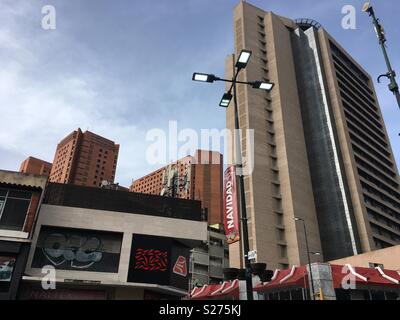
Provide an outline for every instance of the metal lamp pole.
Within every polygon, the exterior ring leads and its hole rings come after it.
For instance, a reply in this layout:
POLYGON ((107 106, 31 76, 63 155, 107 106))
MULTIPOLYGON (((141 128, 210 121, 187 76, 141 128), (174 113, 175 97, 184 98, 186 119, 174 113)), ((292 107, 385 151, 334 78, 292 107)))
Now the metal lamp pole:
POLYGON ((399 87, 396 81, 396 74, 392 67, 386 48, 385 42, 387 41, 384 30, 378 18, 376 18, 374 10, 368 1, 363 7, 363 11, 368 13, 370 17, 372 17, 374 27, 384 56, 385 62, 387 66, 388 72, 379 76, 378 79, 379 84, 381 77, 387 77, 390 81, 388 86, 390 91, 395 95, 399 107, 400 109, 400 98, 399 87))
POLYGON ((312 290, 311 295, 311 299, 314 300, 315 300, 315 298, 314 293, 315 293, 314 289, 314 285, 312 269, 311 262, 310 253, 308 244, 308 240, 306 226, 304 219, 295 217, 297 218, 294 218, 295 221, 300 221, 303 223, 305 238, 307 254, 308 259, 308 263, 310 271, 311 289, 312 290))
MULTIPOLYGON (((253 300, 253 287, 252 280, 251 263, 248 254, 250 250, 249 243, 248 223, 245 194, 244 186, 244 182, 243 171, 241 170, 239 177, 240 199, 241 211, 241 216, 243 239, 243 247, 245 263, 246 277, 246 282, 247 300, 253 300)), ((237 156, 239 155, 236 166, 238 167, 242 165, 242 151, 239 131, 239 118, 238 114, 237 91, 236 83, 237 82, 233 82, 233 89, 235 121, 235 131, 237 134, 236 138, 237 150, 237 156)), ((236 81, 237 76, 241 69, 236 68, 236 73, 234 79, 236 81)))
MULTIPOLYGON (((235 120, 235 133, 238 133, 239 128, 239 121, 237 97, 237 89, 236 84, 242 84, 249 85, 256 89, 261 89, 269 91, 273 88, 274 84, 260 81, 246 82, 237 80, 239 72, 246 67, 251 55, 251 51, 247 50, 242 50, 234 68, 235 71, 232 79, 223 79, 211 74, 197 73, 193 74, 192 80, 196 81, 207 82, 222 81, 231 83, 230 89, 222 96, 220 104, 221 107, 228 107, 233 97, 235 120)), ((244 185, 243 171, 240 171, 239 180, 240 195, 238 198, 240 210, 240 219, 242 223, 242 237, 245 262, 246 276, 246 284, 247 300, 253 300, 253 291, 252 278, 251 263, 248 257, 249 247, 249 236, 248 232, 247 215, 244 185)), ((236 136, 236 157, 237 161, 236 168, 241 168, 242 158, 242 153, 240 135, 236 136)))

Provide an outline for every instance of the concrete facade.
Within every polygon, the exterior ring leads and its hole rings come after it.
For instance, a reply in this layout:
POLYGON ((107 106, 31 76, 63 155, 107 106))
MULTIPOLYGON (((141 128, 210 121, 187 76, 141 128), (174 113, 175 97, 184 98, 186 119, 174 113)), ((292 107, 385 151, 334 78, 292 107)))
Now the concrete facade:
POLYGON ((202 286, 206 284, 223 283, 223 269, 229 267, 229 251, 225 235, 223 228, 219 228, 210 226, 208 228, 207 241, 201 246, 194 248, 191 252, 190 271, 191 269, 191 288, 198 286, 202 286))
POLYGON ((0 271, 1 275, 0 288, 0 300, 12 300, 16 299, 22 276, 24 272, 33 234, 34 227, 37 216, 42 200, 43 193, 45 189, 47 181, 47 176, 0 170, 0 271))
MULTIPOLYGON (((246 68, 239 74, 239 80, 248 81, 260 80, 276 83, 271 93, 238 84, 238 108, 240 129, 254 129, 254 172, 245 178, 245 189, 251 250, 257 250, 257 262, 265 262, 272 268, 286 268, 290 265, 307 264, 304 230, 302 223, 295 223, 294 216, 303 219, 306 225, 310 250, 323 253, 317 260, 325 261, 395 245, 400 242, 400 182, 397 169, 371 78, 319 24, 310 20, 294 21, 260 9, 242 0, 234 9, 235 54, 226 59, 226 77, 231 77, 235 59, 242 49, 252 50, 252 56, 246 68)), ((230 262, 232 267, 240 267, 244 264, 239 244, 230 245, 230 262)), ((227 109, 226 120, 228 129, 234 129, 234 109, 232 103, 227 109)), ((246 148, 246 139, 242 137, 242 150, 246 148)), ((246 158, 246 150, 241 155, 246 158)))
MULTIPOLYGON (((237 55, 245 47, 253 52, 250 62, 239 78, 248 81, 258 80, 271 81, 276 84, 270 95, 262 91, 239 85, 238 92, 239 125, 241 129, 254 129, 254 170, 252 175, 245 177, 245 188, 247 209, 249 220, 250 250, 257 250, 257 262, 267 262, 270 268, 285 268, 293 264, 301 264, 306 262, 306 251, 302 225, 294 222, 294 216, 302 218, 307 222, 311 250, 321 251, 314 201, 312 195, 311 183, 302 124, 290 35, 286 20, 257 8, 247 3, 242 2, 234 9, 235 39, 235 51, 237 55)), ((241 259, 238 254, 239 249, 238 244, 230 247, 230 266, 241 267, 241 259)), ((233 130, 233 105, 227 108, 227 127, 233 130)), ((232 73, 229 61, 227 60, 227 76, 232 73)), ((230 57, 231 63, 235 59, 230 57)), ((246 142, 242 138, 242 145, 246 142)))
POLYGON ((107 290, 104 287, 113 287, 111 299, 143 299, 144 291, 151 290, 171 295, 184 295, 186 292, 161 285, 137 283, 132 283, 127 281, 133 234, 140 234, 167 237, 178 239, 189 246, 194 246, 207 239, 207 223, 180 219, 158 217, 146 215, 109 211, 60 206, 43 204, 39 216, 32 244, 32 249, 29 254, 25 273, 24 282, 27 284, 40 282, 43 276, 41 268, 31 267, 34 257, 41 229, 45 226, 67 228, 79 230, 89 230, 113 232, 123 235, 118 266, 118 272, 90 272, 82 270, 56 270, 56 278, 57 286, 75 288, 79 283, 85 285, 85 289, 92 288, 107 290))
POLYGON ((385 269, 396 270, 400 271, 400 245, 387 248, 368 252, 361 254, 331 261, 329 262, 332 264, 338 264, 342 265, 349 264, 360 267, 373 267, 380 266, 385 269))

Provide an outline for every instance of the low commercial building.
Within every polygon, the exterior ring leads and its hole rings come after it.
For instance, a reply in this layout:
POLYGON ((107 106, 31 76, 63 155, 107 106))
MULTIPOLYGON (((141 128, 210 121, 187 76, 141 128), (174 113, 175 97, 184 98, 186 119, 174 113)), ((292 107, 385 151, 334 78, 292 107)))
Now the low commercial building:
POLYGON ((202 220, 201 205, 199 201, 172 198, 81 186, 49 183, 37 223, 24 277, 19 295, 20 299, 176 299, 187 295, 189 288, 189 262, 190 250, 207 240, 207 222, 202 220), (43 281, 48 284, 43 286, 43 281))
MULTIPOLYGON (((282 270, 276 269, 270 281, 263 283, 258 276, 253 275, 253 285, 254 291, 253 296, 255 300, 310 300, 312 289, 316 300, 400 300, 400 271, 378 268, 355 267, 349 264, 343 265, 336 265, 324 263, 313 263, 311 266, 313 282, 313 286, 311 286, 311 279, 308 266, 292 266, 291 268, 282 270)), ((247 300, 246 287, 246 282, 242 276, 236 279, 229 279, 220 284, 212 284, 194 288, 190 292, 189 299, 196 300, 247 300)))
POLYGON ((314 296, 316 300, 400 300, 400 273, 396 270, 385 269, 378 267, 373 268, 365 267, 359 267, 349 264, 342 265, 323 263, 313 263, 311 266, 313 282, 313 286, 311 286, 311 278, 308 266, 292 266, 291 268, 283 270, 276 269, 273 277, 269 283, 258 283, 253 289, 259 293, 259 299, 274 300, 307 300, 311 298, 312 287, 314 290, 314 296))
POLYGON ((12 300, 16 298, 18 289, 25 267, 31 243, 33 228, 42 199, 42 196, 46 186, 47 177, 31 174, 9 171, 0 170, 0 300, 12 300))

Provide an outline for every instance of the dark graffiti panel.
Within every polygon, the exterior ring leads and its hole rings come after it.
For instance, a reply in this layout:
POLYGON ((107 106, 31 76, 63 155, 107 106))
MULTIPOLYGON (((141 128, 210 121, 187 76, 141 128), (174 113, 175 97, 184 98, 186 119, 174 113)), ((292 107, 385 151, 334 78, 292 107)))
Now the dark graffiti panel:
POLYGON ((132 240, 130 263, 128 275, 128 282, 150 283, 167 285, 169 281, 169 268, 172 240, 168 238, 135 234, 134 233, 132 240))
POLYGON ((188 272, 189 250, 190 249, 171 238, 134 234, 132 240, 130 263, 128 277, 128 282, 151 283, 162 285, 167 285, 187 290, 188 284, 188 272))
POLYGON ((82 271, 105 272, 117 273, 119 264, 122 240, 122 233, 108 232, 76 229, 42 226, 39 236, 32 265, 35 268, 41 268, 46 265, 52 265, 57 269, 82 271))

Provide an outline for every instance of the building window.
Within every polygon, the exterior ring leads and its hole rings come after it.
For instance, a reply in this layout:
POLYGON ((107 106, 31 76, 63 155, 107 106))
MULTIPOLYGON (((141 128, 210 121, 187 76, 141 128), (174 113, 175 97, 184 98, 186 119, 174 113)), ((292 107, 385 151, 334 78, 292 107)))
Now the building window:
POLYGON ((285 258, 287 257, 287 246, 283 245, 279 245, 279 249, 280 257, 285 258))
POLYGON ((281 270, 284 270, 289 268, 289 266, 290 265, 281 263, 280 266, 281 270))
POLYGON ((369 268, 372 268, 381 267, 379 268, 384 269, 384 265, 383 264, 375 263, 369 263, 369 268))
POLYGON ((15 230, 22 230, 24 224, 31 200, 32 195, 32 191, 20 191, 9 189, 0 189, 0 229, 15 230))

